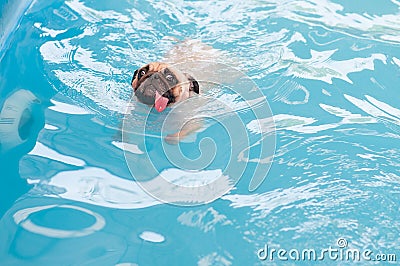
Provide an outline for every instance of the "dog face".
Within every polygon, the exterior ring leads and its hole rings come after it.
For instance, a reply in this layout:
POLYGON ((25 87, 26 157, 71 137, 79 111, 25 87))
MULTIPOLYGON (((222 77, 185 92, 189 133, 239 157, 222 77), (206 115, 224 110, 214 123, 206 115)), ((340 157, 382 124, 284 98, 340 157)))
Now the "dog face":
POLYGON ((172 104, 186 99, 199 92, 199 84, 193 77, 186 73, 184 73, 173 67, 165 63, 153 62, 142 67, 135 71, 130 85, 133 87, 135 95, 140 102, 154 106, 158 112, 162 112, 166 107, 172 104))

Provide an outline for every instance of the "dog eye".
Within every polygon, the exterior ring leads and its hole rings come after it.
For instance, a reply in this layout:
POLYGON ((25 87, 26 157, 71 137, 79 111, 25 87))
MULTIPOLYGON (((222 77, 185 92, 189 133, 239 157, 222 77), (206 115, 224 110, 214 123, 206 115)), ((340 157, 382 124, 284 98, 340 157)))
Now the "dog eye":
POLYGON ((140 73, 141 76, 143 76, 147 73, 146 72, 145 70, 141 70, 140 73))
POLYGON ((167 76, 166 74, 166 79, 169 81, 173 81, 174 77, 170 74, 168 74, 167 76))

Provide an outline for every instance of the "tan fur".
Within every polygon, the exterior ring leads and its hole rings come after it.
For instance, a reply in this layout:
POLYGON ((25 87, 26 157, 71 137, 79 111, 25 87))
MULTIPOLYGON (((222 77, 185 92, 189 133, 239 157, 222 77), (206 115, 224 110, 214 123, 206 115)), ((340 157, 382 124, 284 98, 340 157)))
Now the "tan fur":
POLYGON ((168 64, 159 62, 153 62, 149 64, 149 71, 154 72, 159 72, 163 70, 168 67, 168 64))
POLYGON ((132 82, 131 85, 134 89, 138 87, 138 81, 136 77, 132 82))
MULTIPOLYGON (((157 62, 152 62, 140 68, 138 71, 141 71, 142 68, 149 67, 149 71, 141 78, 141 80, 146 78, 150 75, 156 72, 160 72, 169 66, 167 65, 169 64, 157 62)), ((132 84, 131 84, 133 88, 137 88, 140 84, 141 83, 136 77, 132 82, 132 84)))

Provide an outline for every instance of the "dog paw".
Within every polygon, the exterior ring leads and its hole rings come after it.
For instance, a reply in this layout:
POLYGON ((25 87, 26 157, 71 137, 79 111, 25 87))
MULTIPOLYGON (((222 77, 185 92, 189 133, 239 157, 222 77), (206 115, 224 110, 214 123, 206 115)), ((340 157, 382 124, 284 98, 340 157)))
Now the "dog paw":
POLYGON ((180 139, 180 138, 179 134, 175 133, 176 134, 170 134, 165 137, 165 141, 169 144, 173 145, 177 145, 179 143, 180 139))

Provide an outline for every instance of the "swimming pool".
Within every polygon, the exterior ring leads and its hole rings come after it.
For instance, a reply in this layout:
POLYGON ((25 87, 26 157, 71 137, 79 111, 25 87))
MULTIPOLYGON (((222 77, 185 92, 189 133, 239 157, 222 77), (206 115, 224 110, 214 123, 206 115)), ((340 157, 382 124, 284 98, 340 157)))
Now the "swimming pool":
MULTIPOLYGON (((1 265, 227 265, 306 264, 315 258, 325 265, 347 264, 345 251, 360 251, 361 260, 394 260, 393 254, 399 256, 400 110, 398 94, 400 79, 399 1, 342 1, 338 0, 284 1, 93 1, 86 0, 50 1, 37 0, 18 7, 7 6, 7 11, 26 10, 24 17, 11 19, 20 25, 14 33, 10 29, 1 52, 0 105, 3 109, 0 124, 1 162, 1 192, 0 255, 1 265), (174 40, 200 40, 234 60, 236 69, 266 97, 273 119, 267 109, 260 117, 253 113, 260 105, 235 110, 221 125, 234 127, 232 133, 215 123, 181 146, 182 153, 191 160, 214 148, 217 156, 200 172, 186 170, 189 165, 173 168, 163 155, 162 139, 155 127, 146 132, 143 143, 124 144, 118 136, 131 94, 130 82, 134 70, 146 63, 158 60, 175 45, 174 40), (170 205, 147 194, 132 175, 137 174, 146 179, 147 169, 140 159, 149 153, 156 169, 177 182, 196 181, 220 176, 229 162, 234 162, 225 185, 216 198, 196 198, 184 194, 170 205), (252 175, 259 164, 267 179, 259 178, 254 191, 249 191, 252 175), (274 153, 273 159, 256 145, 261 141, 274 153), (228 138, 244 129, 249 139, 228 138), (9 111, 15 109, 21 115, 10 121, 9 111), (242 175, 242 162, 248 167, 242 175), (16 121, 22 121, 23 127, 18 127, 16 121)), ((215 99, 240 106, 241 100, 221 86, 214 95, 215 99)))

